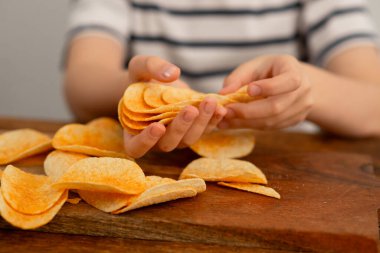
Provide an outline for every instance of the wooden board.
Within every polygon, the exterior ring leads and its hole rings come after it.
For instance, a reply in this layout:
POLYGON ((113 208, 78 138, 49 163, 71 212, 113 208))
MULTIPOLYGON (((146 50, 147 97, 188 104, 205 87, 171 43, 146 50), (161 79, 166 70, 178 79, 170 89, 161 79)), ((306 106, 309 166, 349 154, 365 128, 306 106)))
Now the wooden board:
MULTIPOLYGON (((114 215, 103 213, 82 202, 77 205, 66 204, 53 221, 38 230, 47 232, 105 236, 166 241, 199 243, 256 248, 345 252, 376 252, 376 245, 379 237, 377 211, 380 206, 380 181, 372 174, 371 158, 367 156, 337 153, 318 153, 317 152, 281 155, 257 155, 253 154, 246 158, 261 167, 267 176, 271 186, 280 192, 283 198, 279 200, 209 184, 207 191, 194 198, 175 201, 145 208, 120 215, 114 215)), ((165 155, 153 154, 138 162, 148 174, 154 174, 176 178, 184 166, 196 157, 190 150, 184 150, 165 155)), ((9 228, 11 227, 1 220, 0 227, 9 228)))

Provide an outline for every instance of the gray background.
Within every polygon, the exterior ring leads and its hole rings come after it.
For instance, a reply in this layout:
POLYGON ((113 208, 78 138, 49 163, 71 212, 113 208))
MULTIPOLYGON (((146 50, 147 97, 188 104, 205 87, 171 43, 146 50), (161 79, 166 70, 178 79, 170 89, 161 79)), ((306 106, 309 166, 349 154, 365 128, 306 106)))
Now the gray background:
MULTIPOLYGON (((51 1, 45 0, 0 0, 0 116, 10 116, 32 118, 62 120, 69 120, 71 116, 65 105, 64 99, 62 95, 62 76, 59 70, 59 64, 64 41, 64 35, 66 19, 68 12, 68 0, 51 1)), ((378 27, 380 27, 380 0, 369 0, 371 9, 378 27)))

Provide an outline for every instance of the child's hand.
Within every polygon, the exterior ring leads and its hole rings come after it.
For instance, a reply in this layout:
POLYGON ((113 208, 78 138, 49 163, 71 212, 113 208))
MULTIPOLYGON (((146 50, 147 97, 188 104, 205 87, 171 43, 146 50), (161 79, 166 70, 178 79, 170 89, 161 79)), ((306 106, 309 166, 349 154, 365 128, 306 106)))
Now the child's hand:
MULTIPOLYGON (((134 136, 125 132, 124 137, 125 150, 128 155, 135 158, 141 157, 147 152, 154 147, 165 152, 171 151, 178 147, 182 147, 190 145, 197 141, 204 132, 214 128, 219 123, 226 113, 226 109, 217 105, 216 99, 211 98, 207 98, 200 104, 199 109, 193 106, 188 106, 182 110, 169 126, 165 127, 162 123, 153 123, 150 125, 139 134, 134 136)), ((183 82, 178 79, 180 75, 180 69, 172 64, 157 57, 141 56, 137 56, 132 59, 128 68, 128 84, 140 81, 156 81, 163 83, 173 84, 177 86, 187 86, 183 82)))
POLYGON ((227 105, 226 107, 228 111, 224 119, 219 125, 220 128, 243 128, 266 129, 280 129, 294 125, 304 120, 310 111, 313 104, 313 99, 311 85, 308 79, 304 74, 301 64, 293 57, 289 56, 268 56, 258 58, 243 64, 236 69, 225 79, 224 86, 220 93, 223 94, 234 92, 242 86, 248 84, 248 93, 252 96, 263 96, 267 98, 247 103, 238 103, 227 105))

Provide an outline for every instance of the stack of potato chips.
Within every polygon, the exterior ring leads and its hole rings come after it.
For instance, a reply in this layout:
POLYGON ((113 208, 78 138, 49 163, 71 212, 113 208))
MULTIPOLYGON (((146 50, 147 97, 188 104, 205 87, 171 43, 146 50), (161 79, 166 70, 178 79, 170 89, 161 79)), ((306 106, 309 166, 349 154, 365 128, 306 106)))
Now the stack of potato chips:
POLYGON ((154 83, 135 83, 128 87, 119 103, 118 110, 119 120, 123 127, 131 134, 137 134, 140 132, 153 122, 159 122, 165 125, 169 124, 182 109, 189 105, 198 106, 201 101, 208 97, 214 97, 220 105, 225 105, 231 103, 252 101, 261 97, 250 97, 247 93, 247 87, 244 86, 236 92, 225 96, 217 94, 206 94, 183 88, 178 88, 171 86, 154 83))

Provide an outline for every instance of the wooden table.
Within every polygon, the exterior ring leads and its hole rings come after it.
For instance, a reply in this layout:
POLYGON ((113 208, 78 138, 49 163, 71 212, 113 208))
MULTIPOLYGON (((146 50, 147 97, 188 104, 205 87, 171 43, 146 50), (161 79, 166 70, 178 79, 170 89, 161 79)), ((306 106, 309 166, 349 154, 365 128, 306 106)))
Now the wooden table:
MULTIPOLYGON (((273 249, 255 248, 240 246, 217 245, 205 243, 177 242, 149 240, 140 240, 100 236, 92 236, 59 234, 30 231, 8 230, 0 230, 0 252, 110 252, 124 252, 127 250, 131 252, 197 252, 201 251, 212 252, 258 252, 295 252, 291 250, 278 248, 273 249)), ((324 135, 311 135, 299 133, 285 133, 281 132, 263 133, 257 133, 257 145, 255 149, 255 157, 266 157, 280 154, 285 155, 292 155, 302 152, 307 152, 311 153, 316 152, 323 153, 338 152, 367 155, 372 157, 373 161, 373 166, 364 167, 380 177, 380 139, 350 140, 324 135)), ((32 120, 26 120, 11 118, 0 118, 0 130, 8 130, 28 127, 47 132, 54 133, 63 123, 32 120)), ((148 159, 159 159, 158 156, 153 154, 148 157, 148 159)), ((380 213, 378 209, 378 217, 380 221, 380 213)))

